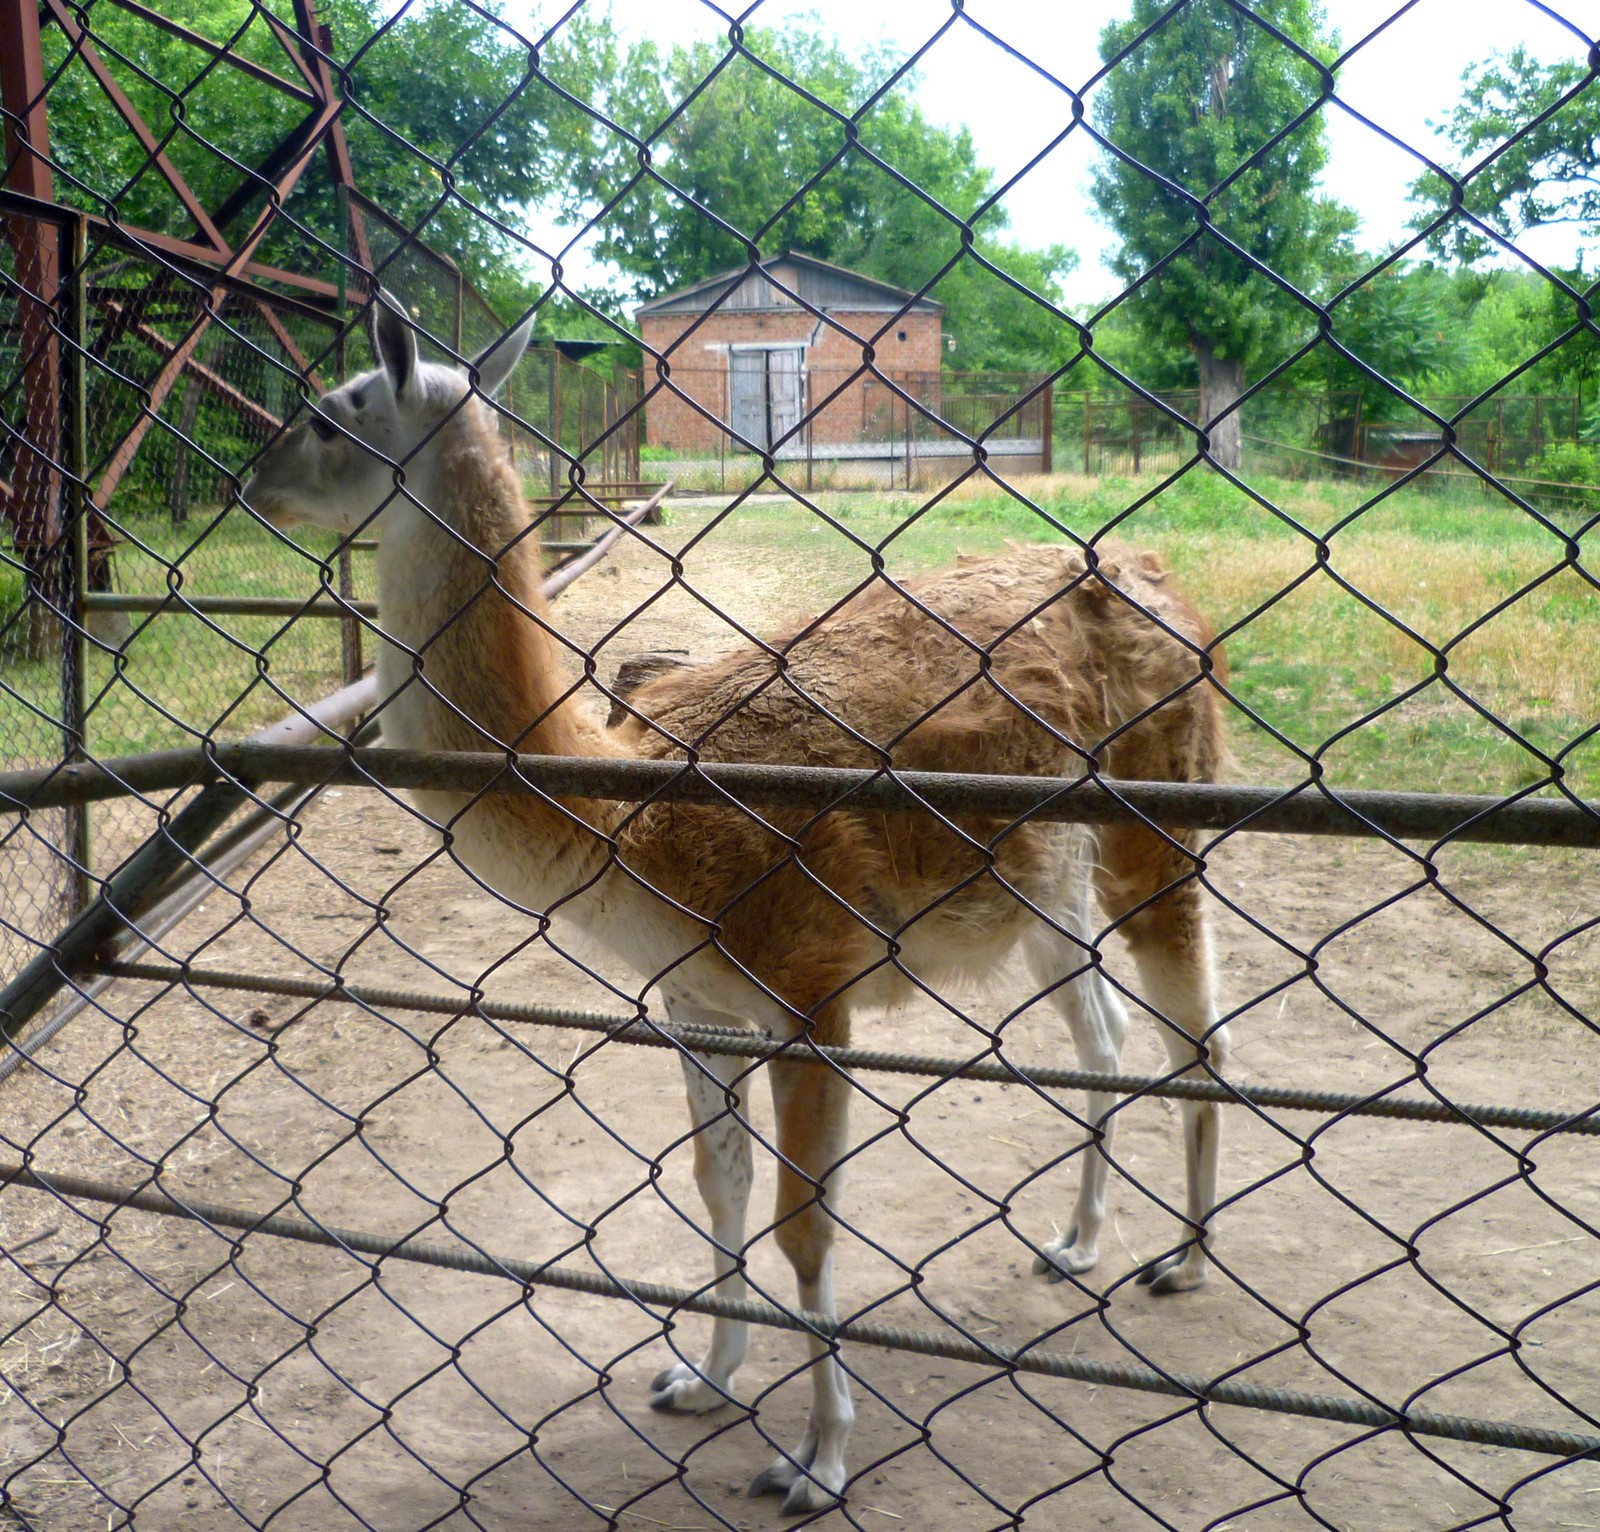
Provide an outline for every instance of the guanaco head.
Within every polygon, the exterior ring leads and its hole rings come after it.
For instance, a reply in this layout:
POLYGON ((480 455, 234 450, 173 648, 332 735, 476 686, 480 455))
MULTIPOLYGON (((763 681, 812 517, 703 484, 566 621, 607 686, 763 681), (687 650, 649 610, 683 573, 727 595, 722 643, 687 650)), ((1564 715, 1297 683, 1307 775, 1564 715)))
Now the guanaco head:
MULTIPOLYGON (((415 332, 397 308, 382 295, 374 305, 373 346, 381 366, 350 379, 305 408, 300 419, 262 454, 242 492, 244 500, 272 525, 284 529, 304 520, 348 535, 359 528, 381 532, 380 510, 406 499, 397 490, 397 469, 403 469, 408 484, 426 477, 427 462, 441 432, 473 387, 467 373, 419 360, 415 332)), ((472 360, 479 393, 491 397, 499 391, 527 347, 532 327, 531 317, 472 360)))

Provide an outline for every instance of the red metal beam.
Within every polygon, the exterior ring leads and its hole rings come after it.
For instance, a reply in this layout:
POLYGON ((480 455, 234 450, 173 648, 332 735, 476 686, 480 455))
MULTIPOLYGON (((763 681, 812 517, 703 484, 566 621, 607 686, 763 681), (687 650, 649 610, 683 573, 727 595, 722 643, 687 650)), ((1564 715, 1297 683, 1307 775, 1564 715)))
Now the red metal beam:
MULTIPOLYGON (((303 61, 315 76, 317 89, 325 102, 340 99, 329 63, 333 46, 331 28, 317 21, 313 0, 294 0, 297 23, 303 39, 303 61)), ((325 141, 326 152, 335 182, 354 193, 356 180, 340 116, 334 119, 325 141)), ((350 204, 350 230, 357 262, 366 273, 373 273, 374 267, 364 219, 359 209, 350 204)))
POLYGON ((254 170, 216 209, 215 221, 219 228, 225 229, 237 219, 253 201, 264 195, 269 195, 279 176, 304 146, 316 120, 308 116, 298 123, 259 161, 254 170))
POLYGON ((312 129, 303 145, 275 185, 273 198, 260 212, 246 235, 224 266, 225 271, 243 269, 264 237, 282 204, 286 202, 297 184, 328 125, 336 120, 343 107, 342 101, 334 100, 323 105, 312 120, 312 129))
MULTIPOLYGON (((214 397, 227 404, 253 425, 274 432, 283 426, 281 419, 207 367, 191 358, 186 365, 187 375, 214 397)), ((170 358, 178 347, 147 323, 130 318, 126 329, 163 358, 170 358)), ((114 300, 100 299, 96 305, 114 316, 121 316, 129 306, 114 300)))
POLYGON ((272 32, 287 56, 313 93, 321 100, 327 100, 326 94, 320 91, 320 82, 316 73, 303 54, 300 45, 301 40, 297 33, 263 7, 259 12, 262 19, 272 32))
POLYGON ((226 251, 226 242, 205 208, 161 147, 161 141, 152 131, 105 65, 88 34, 84 32, 64 0, 43 0, 46 6, 118 113, 157 167, 201 235, 220 250, 226 251))
MULTIPOLYGON (((55 322, 60 275, 60 226, 43 219, 19 213, 5 219, 6 234, 15 252, 15 276, 23 294, 18 300, 19 340, 23 362, 24 446, 18 450, 14 486, 5 503, 16 546, 29 563, 54 544, 61 531, 61 427, 60 344, 55 322)), ((5 186, 46 203, 54 199, 45 101, 45 84, 37 8, 32 0, 0 1, 0 102, 4 109, 5 186)))
POLYGON ((183 340, 171 346, 165 361, 148 387, 146 401, 133 425, 112 450, 99 482, 95 486, 92 497, 94 507, 104 511, 170 392, 189 364, 194 350, 208 329, 226 294, 213 293, 206 312, 197 320, 183 340))
MULTIPOLYGON (((186 240, 154 231, 128 227, 94 215, 89 215, 89 222, 96 235, 134 251, 154 249, 207 272, 206 280, 240 284, 241 290, 248 290, 247 278, 282 284, 324 298, 331 308, 339 293, 334 283, 250 261, 235 267, 233 256, 186 240)), ((319 311, 318 318, 327 318, 326 312, 319 311)))
POLYGON ((317 105, 317 99, 309 90, 235 52, 133 0, 108 0, 111 4, 145 22, 199 49, 232 68, 308 106, 317 105))
MULTIPOLYGON (((192 354, 227 295, 227 289, 219 285, 212 290, 206 312, 195 323, 184 340, 178 343, 149 387, 147 401, 136 421, 111 453, 106 469, 93 493, 95 507, 104 509, 192 354)), ((315 117, 316 128, 277 185, 275 199, 262 210, 245 239, 224 262, 223 273, 230 276, 246 266, 277 214, 279 205, 289 197, 304 170, 327 124, 335 120, 342 107, 342 101, 326 102, 315 117)), ((274 314, 267 321, 283 339, 288 337, 274 314)))
POLYGON ((314 391, 319 397, 327 391, 325 384, 290 332, 283 323, 272 304, 258 299, 255 303, 265 322, 296 368, 311 385, 314 391))
MULTIPOLYGON (((175 384, 186 373, 260 423, 277 426, 276 419, 193 359, 193 353, 231 292, 247 296, 295 365, 321 387, 275 307, 281 300, 252 287, 251 279, 280 284, 331 304, 341 298, 341 286, 258 263, 252 257, 319 146, 325 150, 336 183, 353 189, 354 173, 340 121, 343 106, 327 56, 332 42, 316 19, 311 0, 294 0, 296 27, 291 28, 264 9, 258 11, 304 81, 304 90, 133 0, 111 0, 120 8, 314 109, 262 166, 271 191, 241 242, 231 248, 222 230, 226 218, 210 214, 186 183, 139 112, 111 74, 67 0, 42 2, 193 221, 200 240, 124 227, 97 216, 87 220, 97 236, 127 248, 156 253, 201 273, 210 293, 204 310, 179 342, 169 341, 145 321, 135 305, 103 304, 114 327, 129 327, 164 358, 136 421, 112 450, 92 496, 95 506, 105 508, 175 384)), ((0 58, 6 81, 8 182, 16 189, 48 201, 52 195, 36 0, 0 0, 0 58)), ((35 326, 40 413, 36 443, 51 459, 59 455, 59 419, 44 420, 43 403, 59 408, 59 350, 47 307, 35 326)), ((35 291, 53 301, 58 277, 53 244, 47 258, 39 230, 53 237, 53 228, 25 219, 30 231, 18 249, 17 275, 25 280, 38 268, 35 291)), ((351 215, 352 242, 361 266, 373 269, 364 223, 358 208, 351 215)), ((221 213, 240 214, 259 182, 224 201, 221 213)), ((31 492, 26 477, 20 474, 17 490, 8 499, 13 516, 31 492)), ((58 498, 58 473, 45 500, 51 509, 58 498)))
MULTIPOLYGON (((331 30, 317 21, 312 0, 293 0, 300 38, 299 52, 303 64, 314 80, 319 99, 327 103, 339 99, 328 60, 332 45, 331 30)), ((336 181, 347 186, 353 186, 355 178, 342 128, 336 124, 327 141, 327 150, 336 181)))

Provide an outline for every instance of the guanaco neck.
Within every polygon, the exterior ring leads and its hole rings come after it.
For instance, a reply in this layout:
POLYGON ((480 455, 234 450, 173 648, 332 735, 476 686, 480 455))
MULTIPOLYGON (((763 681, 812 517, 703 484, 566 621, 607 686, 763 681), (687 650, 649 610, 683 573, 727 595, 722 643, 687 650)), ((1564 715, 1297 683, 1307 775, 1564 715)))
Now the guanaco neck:
POLYGON ((464 404, 409 467, 408 486, 433 516, 408 503, 386 510, 377 563, 380 617, 387 638, 378 658, 380 693, 390 698, 383 716, 385 737, 400 748, 479 751, 512 748, 527 754, 614 756, 623 753, 570 683, 551 633, 538 543, 519 479, 487 409, 475 397, 464 404))

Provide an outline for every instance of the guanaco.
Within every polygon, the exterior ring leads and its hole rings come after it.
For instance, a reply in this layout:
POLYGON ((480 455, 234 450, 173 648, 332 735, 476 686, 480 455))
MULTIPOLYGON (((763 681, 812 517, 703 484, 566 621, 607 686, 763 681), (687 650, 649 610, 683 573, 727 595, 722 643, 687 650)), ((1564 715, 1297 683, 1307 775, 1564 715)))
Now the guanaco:
MULTIPOLYGON (((1213 781, 1222 757, 1215 636, 1153 556, 1115 547, 1032 546, 899 582, 884 575, 821 619, 647 681, 608 728, 599 687, 570 677, 541 589, 541 556, 524 492, 490 404, 529 344, 530 319, 462 371, 421 361, 410 324, 380 299, 373 329, 378 366, 329 393, 260 457, 243 497, 266 521, 376 534, 383 736, 389 745, 434 751, 513 750, 550 756, 677 758, 1031 775, 1213 781)), ((1124 998, 1099 964, 1094 902, 1130 945, 1149 1013, 1176 1069, 1223 1065, 1227 1039, 1215 1006, 1208 930, 1189 832, 1136 825, 1085 827, 980 815, 793 810, 657 801, 639 805, 512 793, 475 797, 434 788, 413 795, 475 875, 519 905, 583 929, 659 989, 672 1021, 760 1030, 798 1045, 769 1064, 778 1157, 774 1237, 795 1271, 801 1308, 835 1314, 831 1250, 847 1142, 848 1079, 806 1048, 847 1043, 853 1013, 881 1010, 914 989, 990 972, 1019 947, 1038 992, 1069 1026, 1083 1069, 1116 1073, 1128 1021, 1124 998)), ((717 1293, 742 1296, 752 1149, 744 1113, 745 1059, 684 1053, 698 1185, 709 1213, 717 1293)), ((805 1439, 759 1474, 750 1491, 783 1493, 786 1513, 821 1509, 843 1491, 853 1403, 837 1348, 811 1337, 813 1398, 805 1439)), ((1157 1293, 1192 1289, 1205 1280, 1218 1165, 1219 1107, 1183 1103, 1187 1198, 1181 1244, 1141 1275, 1157 1293)), ((1035 1247, 1037 1271, 1057 1279, 1093 1268, 1104 1215, 1114 1096, 1091 1091, 1079 1193, 1068 1231, 1035 1247)), ((703 1358, 670 1366, 652 1384, 656 1407, 700 1413, 727 1404, 748 1343, 745 1323, 717 1317, 703 1358)))

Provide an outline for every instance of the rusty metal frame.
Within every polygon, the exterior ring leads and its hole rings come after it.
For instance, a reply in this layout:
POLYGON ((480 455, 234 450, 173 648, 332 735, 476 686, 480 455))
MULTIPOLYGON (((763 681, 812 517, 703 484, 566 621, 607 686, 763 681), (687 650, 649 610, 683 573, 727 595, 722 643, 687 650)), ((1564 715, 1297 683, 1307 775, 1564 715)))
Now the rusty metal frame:
MULTIPOLYGON (((260 292, 261 281, 289 288, 324 321, 336 314, 342 286, 256 262, 254 253, 319 148, 325 152, 335 185, 351 190, 355 179, 341 120, 344 104, 328 59, 332 38, 316 17, 313 0, 294 0, 294 27, 260 12, 299 77, 298 83, 241 57, 134 0, 108 2, 309 108, 306 113, 217 209, 207 209, 163 150, 163 143, 125 93, 66 0, 0 0, 0 74, 6 123, 6 188, 45 202, 53 201, 41 16, 59 28, 195 226, 194 239, 132 226, 90 214, 85 221, 93 237, 165 260, 206 285, 205 301, 187 333, 177 341, 164 340, 134 312, 108 313, 108 333, 133 333, 162 358, 137 418, 106 456, 91 497, 95 512, 104 511, 171 391, 184 375, 239 408, 237 394, 195 360, 194 352, 229 298, 243 299, 259 314, 293 363, 319 392, 322 382, 281 319, 282 296, 260 292), (266 199, 241 238, 232 242, 225 232, 258 196, 266 199)), ((59 530, 60 474, 52 444, 59 444, 59 342, 48 320, 61 264, 37 226, 17 219, 8 228, 23 286, 40 301, 25 306, 23 349, 31 359, 26 380, 27 439, 44 470, 17 477, 9 517, 18 529, 18 547, 50 546, 59 530)), ((358 267, 369 273, 373 268, 362 215, 353 207, 349 232, 358 267)), ((243 411, 258 424, 277 424, 256 408, 243 411)))

